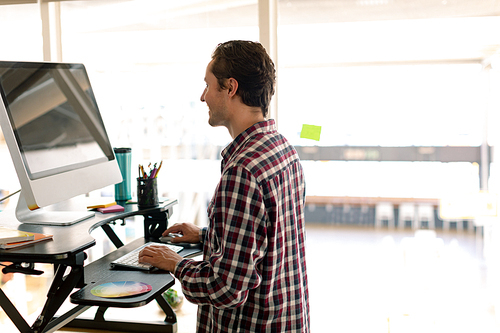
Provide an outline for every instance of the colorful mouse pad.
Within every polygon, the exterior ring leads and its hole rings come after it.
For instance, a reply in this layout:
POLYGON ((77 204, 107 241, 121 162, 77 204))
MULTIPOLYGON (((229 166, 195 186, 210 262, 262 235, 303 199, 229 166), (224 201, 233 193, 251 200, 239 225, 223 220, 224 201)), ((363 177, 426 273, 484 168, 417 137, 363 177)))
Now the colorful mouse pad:
POLYGON ((102 284, 95 287, 91 289, 91 293, 96 296, 100 297, 109 298, 114 298, 135 296, 143 294, 148 292, 152 290, 151 285, 142 282, 128 281, 119 281, 117 282, 111 282, 102 284))

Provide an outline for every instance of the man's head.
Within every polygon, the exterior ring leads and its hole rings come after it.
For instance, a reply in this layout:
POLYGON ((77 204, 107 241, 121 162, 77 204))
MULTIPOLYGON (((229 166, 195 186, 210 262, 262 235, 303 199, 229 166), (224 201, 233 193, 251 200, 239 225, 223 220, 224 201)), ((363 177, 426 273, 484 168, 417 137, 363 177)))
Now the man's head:
POLYGON ((264 118, 267 118, 270 102, 275 90, 275 85, 276 73, 274 65, 263 46, 259 43, 255 42, 235 40, 226 42, 218 45, 212 55, 212 64, 211 71, 217 79, 220 88, 226 89, 225 84, 228 78, 234 78, 238 83, 238 88, 236 93, 245 105, 261 108, 264 118))

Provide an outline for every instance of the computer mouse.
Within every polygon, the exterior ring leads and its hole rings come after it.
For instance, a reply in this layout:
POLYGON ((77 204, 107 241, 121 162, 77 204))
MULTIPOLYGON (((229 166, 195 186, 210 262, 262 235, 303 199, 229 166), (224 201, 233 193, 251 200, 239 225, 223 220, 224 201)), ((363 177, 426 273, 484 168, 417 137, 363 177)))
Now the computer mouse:
POLYGON ((187 243, 181 242, 182 243, 176 242, 177 243, 172 242, 172 239, 178 237, 182 235, 172 234, 167 235, 169 236, 163 236, 159 238, 159 240, 160 242, 169 244, 181 246, 185 248, 191 248, 196 247, 200 245, 200 243, 195 244, 191 243, 187 243))
POLYGON ((175 237, 167 236, 163 236, 159 238, 159 241, 163 243, 171 243, 171 240, 175 237))
POLYGON ((159 238, 159 241, 165 243, 171 243, 171 241, 172 239, 183 235, 177 234, 175 234, 171 233, 166 236, 163 236, 159 238))

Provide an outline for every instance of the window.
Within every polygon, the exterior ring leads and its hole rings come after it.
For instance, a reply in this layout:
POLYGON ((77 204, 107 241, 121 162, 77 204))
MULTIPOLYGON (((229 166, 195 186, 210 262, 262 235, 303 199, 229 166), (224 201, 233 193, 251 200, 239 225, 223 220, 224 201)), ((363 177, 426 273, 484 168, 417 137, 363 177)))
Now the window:
MULTIPOLYGON (((278 40, 279 68, 278 97, 280 131, 298 146, 471 146, 478 147, 483 143, 488 105, 488 77, 483 68, 484 62, 498 49, 500 21, 488 1, 480 1, 474 4, 441 2, 434 3, 379 1, 284 1, 279 1, 279 36, 278 40), (303 123, 322 126, 320 142, 299 138, 303 123)), ((479 190, 478 164, 470 163, 403 162, 304 161, 309 195, 351 196, 426 197, 436 198, 449 192, 479 190)))
MULTIPOLYGON (((453 145, 478 146, 484 141, 485 115, 492 119, 495 115, 485 113, 490 99, 483 61, 498 52, 500 20, 495 14, 497 9, 490 1, 463 2, 409 3, 389 1, 346 1, 280 0, 278 35, 278 87, 279 129, 297 146, 441 146, 453 145), (322 126, 321 142, 300 139, 301 126, 305 123, 322 126)), ((224 1, 190 0, 181 2, 158 0, 143 1, 102 0, 98 1, 60 1, 63 61, 84 63, 88 70, 110 136, 115 146, 133 147, 134 164, 166 160, 160 192, 166 195, 182 196, 181 192, 195 193, 200 190, 210 195, 219 174, 218 161, 220 149, 230 141, 226 129, 207 127, 207 109, 199 100, 203 87, 203 75, 211 53, 218 43, 231 39, 259 40, 258 1, 224 1), (182 174, 184 177, 166 177, 170 174, 182 174), (193 179, 187 189, 185 178, 193 179)), ((11 60, 43 60, 39 4, 3 5, 0 11, 0 25, 12 33, 4 37, 8 46, 0 49, 0 58, 11 60)), ((321 162, 322 174, 316 172, 307 161, 309 194, 319 193, 345 196, 344 187, 329 186, 326 190, 314 177, 325 178, 339 169, 335 164, 348 162, 321 162)), ((418 173, 423 180, 428 175, 424 164, 381 162, 388 175, 418 173)), ((446 169, 451 181, 464 172, 461 166, 436 162, 433 174, 441 174, 441 168, 446 169)), ((354 179, 375 169, 370 163, 360 163, 359 167, 347 168, 345 178, 354 179)), ((478 165, 468 164, 469 168, 462 180, 466 189, 477 185, 478 165)), ((350 194, 377 193, 377 188, 355 190, 351 187, 350 194)), ((396 188, 385 190, 391 195, 404 195, 396 188)), ((391 183, 398 183, 399 176, 394 176, 391 183)))
POLYGON ((194 206, 201 211, 200 217, 205 218, 206 205, 220 176, 220 147, 226 145, 231 139, 225 128, 211 128, 208 124, 208 111, 206 105, 199 100, 203 91, 205 70, 212 52, 219 43, 232 39, 259 40, 257 1, 241 3, 227 0, 214 2, 208 1, 73 1, 61 3, 63 58, 65 62, 81 62, 86 64, 110 138, 114 145, 132 147, 133 165, 164 161, 159 179, 159 191, 161 195, 179 198, 179 212, 173 217, 183 220, 191 218, 194 206))

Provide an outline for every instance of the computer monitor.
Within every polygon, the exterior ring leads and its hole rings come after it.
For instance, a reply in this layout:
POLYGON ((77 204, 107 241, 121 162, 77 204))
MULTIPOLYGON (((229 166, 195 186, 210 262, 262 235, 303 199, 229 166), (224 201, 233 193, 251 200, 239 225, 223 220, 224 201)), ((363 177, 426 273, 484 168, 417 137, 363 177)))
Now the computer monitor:
POLYGON ((41 224, 66 225, 81 221, 94 215, 83 206, 80 211, 60 211, 61 203, 72 198, 122 181, 122 177, 92 90, 86 70, 83 64, 19 62, 0 61, 0 123, 21 187, 21 192, 16 210, 16 217, 20 222, 41 224))

